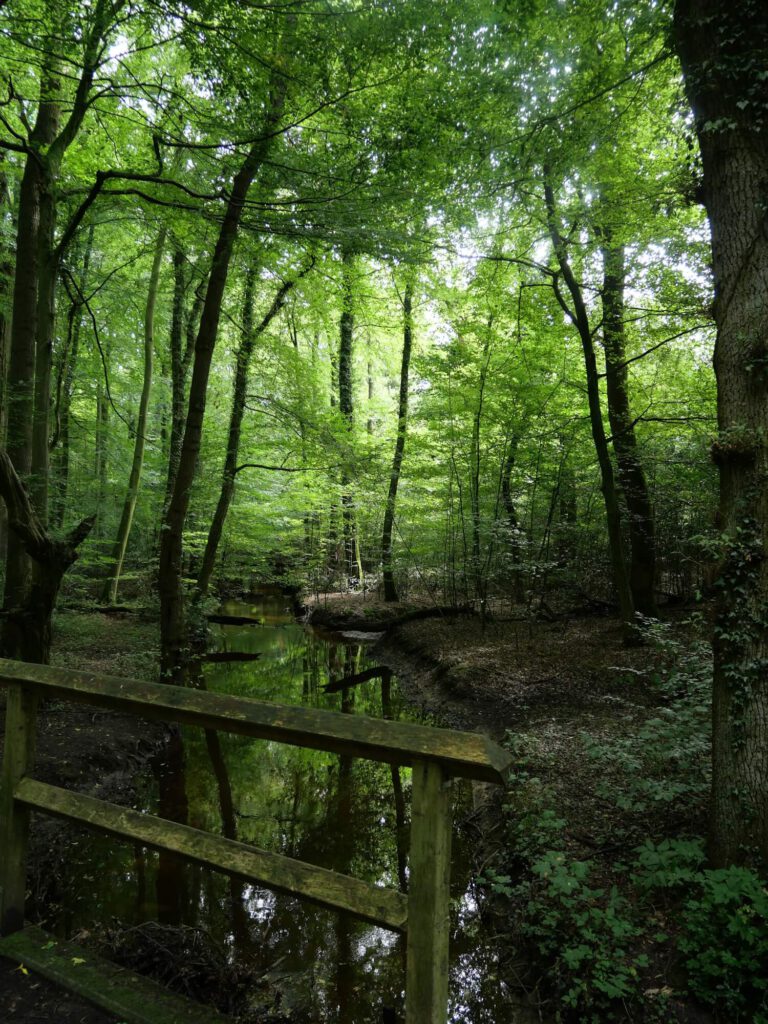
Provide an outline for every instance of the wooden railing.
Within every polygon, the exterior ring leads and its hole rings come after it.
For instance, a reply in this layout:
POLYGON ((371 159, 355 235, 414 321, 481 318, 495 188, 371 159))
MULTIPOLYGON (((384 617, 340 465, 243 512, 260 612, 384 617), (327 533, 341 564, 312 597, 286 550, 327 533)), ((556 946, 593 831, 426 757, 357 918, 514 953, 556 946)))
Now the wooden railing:
POLYGON ((8 688, 4 761, 0 781, 0 933, 6 935, 23 928, 29 815, 31 810, 60 817, 155 849, 167 851, 268 888, 293 894, 406 935, 406 1024, 445 1024, 447 1017, 450 859, 452 824, 448 781, 455 776, 503 784, 510 757, 504 750, 482 735, 272 703, 118 677, 108 677, 0 659, 0 685, 8 688), (408 894, 369 884, 348 876, 183 825, 40 782, 32 777, 37 710, 40 698, 53 698, 132 713, 142 717, 178 722, 404 766, 412 766, 412 811, 408 894))

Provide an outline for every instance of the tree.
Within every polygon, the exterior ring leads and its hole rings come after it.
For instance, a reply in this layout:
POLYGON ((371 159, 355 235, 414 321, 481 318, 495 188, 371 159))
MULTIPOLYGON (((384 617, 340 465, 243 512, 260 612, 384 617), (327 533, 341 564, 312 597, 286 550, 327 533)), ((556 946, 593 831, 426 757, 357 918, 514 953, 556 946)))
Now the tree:
POLYGON ((719 474, 720 559, 717 574, 714 632, 713 733, 713 779, 709 855, 716 866, 741 863, 758 856, 768 863, 768 658, 766 610, 768 606, 768 352, 768 238, 765 201, 768 164, 768 11, 760 0, 742 0, 726 6, 712 0, 677 0, 674 13, 674 38, 694 116, 702 162, 702 193, 711 227, 717 337, 714 365, 717 382, 717 437, 711 449, 719 474))
POLYGON ((109 573, 105 582, 102 599, 105 604, 115 604, 117 596, 117 591, 139 493, 144 460, 149 405, 152 383, 155 340, 155 313, 161 268, 168 229, 161 227, 157 236, 151 268, 144 314, 144 369, 138 413, 135 425, 134 449, 129 479, 122 513, 110 561, 109 573))
POLYGON ((382 562, 384 597, 385 601, 397 601, 398 597, 394 576, 392 549, 392 534, 395 516, 397 494, 404 455, 408 421, 409 387, 409 374, 411 357, 413 324, 412 309, 414 278, 413 273, 409 271, 402 300, 403 310, 403 340, 397 418, 397 432, 384 517, 382 537, 382 562))

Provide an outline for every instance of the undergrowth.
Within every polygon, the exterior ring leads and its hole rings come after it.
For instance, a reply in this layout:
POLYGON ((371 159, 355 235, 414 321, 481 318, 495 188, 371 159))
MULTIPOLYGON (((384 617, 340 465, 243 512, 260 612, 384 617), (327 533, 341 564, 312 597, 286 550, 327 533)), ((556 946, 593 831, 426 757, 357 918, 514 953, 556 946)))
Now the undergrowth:
POLYGON ((649 626, 656 653, 656 668, 650 679, 657 705, 641 724, 613 735, 581 735, 579 742, 592 770, 590 792, 584 793, 582 821, 570 821, 561 814, 556 788, 537 777, 534 737, 508 737, 517 767, 504 809, 505 848, 483 874, 486 885, 506 911, 513 942, 523 942, 544 976, 542 984, 557 1020, 585 1022, 632 1020, 665 1023, 680 1020, 680 1003, 694 1001, 706 1008, 716 1021, 731 1024, 768 1024, 768 890, 764 881, 748 868, 707 869, 702 837, 686 833, 684 823, 697 819, 690 807, 702 808, 708 793, 710 660, 707 646, 675 636, 669 626, 649 626), (614 823, 632 819, 635 829, 616 827, 614 837, 585 857, 574 834, 592 812, 614 823))

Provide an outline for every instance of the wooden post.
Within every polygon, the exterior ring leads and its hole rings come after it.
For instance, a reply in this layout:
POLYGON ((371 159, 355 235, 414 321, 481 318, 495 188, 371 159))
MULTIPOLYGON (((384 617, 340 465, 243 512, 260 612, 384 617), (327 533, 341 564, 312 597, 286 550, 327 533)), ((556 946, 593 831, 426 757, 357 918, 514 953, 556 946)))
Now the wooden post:
POLYGON ((406 1024, 446 1024, 448 1003, 449 917, 449 891, 452 824, 448 776, 439 765, 417 761, 413 765, 412 786, 412 814, 408 914, 406 982, 406 1024))
POLYGON ((13 684, 8 687, 6 714, 5 747, 0 786, 0 935, 8 935, 23 928, 26 885, 26 869, 29 810, 15 802, 13 794, 19 781, 31 770, 34 752, 37 705, 37 695, 22 684, 13 684))

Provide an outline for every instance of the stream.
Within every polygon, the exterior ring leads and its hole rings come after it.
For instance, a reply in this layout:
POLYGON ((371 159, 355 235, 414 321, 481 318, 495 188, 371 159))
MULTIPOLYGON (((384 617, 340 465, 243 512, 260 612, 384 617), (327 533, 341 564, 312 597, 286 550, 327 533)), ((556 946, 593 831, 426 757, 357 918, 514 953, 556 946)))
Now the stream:
MULTIPOLYGON (((47 907, 46 926, 64 938, 85 934, 99 922, 110 922, 121 932, 148 921, 203 928, 228 957, 261 978, 259 998, 287 1015, 301 1024, 377 1024, 398 1020, 403 1008, 404 942, 396 934, 337 913, 114 839, 78 831, 66 856, 66 870, 56 908, 47 907)), ((187 727, 169 743, 160 761, 138 778, 136 808, 382 885, 406 888, 411 771, 370 761, 187 727)), ((341 690, 323 688, 374 666, 369 644, 359 636, 320 632, 295 622, 283 595, 264 593, 256 603, 224 602, 222 613, 255 616, 261 624, 211 627, 222 652, 258 655, 248 661, 224 660, 204 664, 202 684, 209 690, 265 700, 408 721, 431 721, 405 700, 394 676, 384 675, 341 690)), ((470 867, 472 792, 469 783, 454 783, 454 840, 452 869, 451 1024, 497 1024, 512 1020, 509 994, 497 977, 496 949, 482 939, 470 867)))

